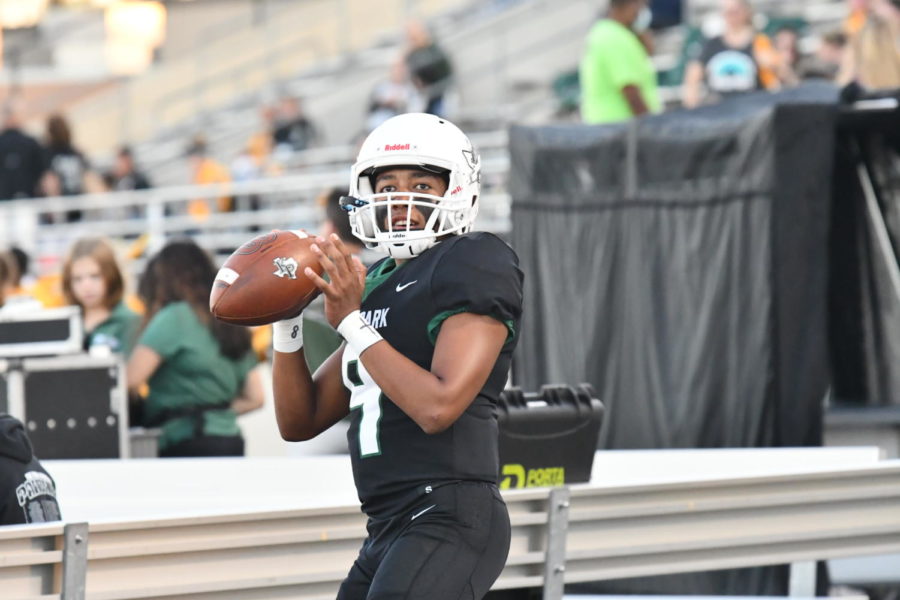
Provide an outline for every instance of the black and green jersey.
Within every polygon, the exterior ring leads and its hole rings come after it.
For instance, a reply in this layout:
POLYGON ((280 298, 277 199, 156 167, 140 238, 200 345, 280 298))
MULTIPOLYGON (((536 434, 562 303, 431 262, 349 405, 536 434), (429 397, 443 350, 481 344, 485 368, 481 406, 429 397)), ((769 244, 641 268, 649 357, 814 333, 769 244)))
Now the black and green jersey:
POLYGON ((364 512, 377 518, 393 515, 417 497, 447 482, 466 480, 496 482, 498 471, 496 401, 506 382, 521 319, 523 278, 515 252, 496 236, 486 233, 472 233, 447 239, 398 267, 392 258, 382 260, 369 269, 361 311, 362 317, 382 335, 394 348, 426 370, 430 370, 436 340, 443 320, 462 311, 492 316, 508 327, 508 339, 481 392, 458 420, 445 431, 430 436, 382 393, 350 347, 344 350, 342 370, 344 382, 351 392, 351 424, 348 435, 354 477, 364 512))

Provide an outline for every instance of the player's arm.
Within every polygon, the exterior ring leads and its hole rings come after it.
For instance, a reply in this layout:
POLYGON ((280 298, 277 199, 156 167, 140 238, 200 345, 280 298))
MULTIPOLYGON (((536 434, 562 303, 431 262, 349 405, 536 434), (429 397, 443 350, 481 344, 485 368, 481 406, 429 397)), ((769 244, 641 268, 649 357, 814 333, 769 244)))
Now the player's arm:
POLYGON ((423 369, 382 340, 366 349, 360 357, 366 369, 383 392, 427 433, 439 433, 452 425, 473 401, 484 386, 497 360, 508 335, 508 327, 492 317, 470 313, 460 313, 445 319, 437 338, 430 371, 423 369))
MULTIPOLYGON (((427 433, 438 433, 452 425, 471 403, 485 383, 507 338, 508 330, 505 325, 491 317, 464 312, 445 319, 437 339, 430 371, 424 369, 395 349, 362 321, 357 312, 357 328, 373 342, 360 353, 360 360, 381 390, 427 433)), ((327 240, 319 238, 313 248, 329 277, 328 283, 309 269, 305 272, 326 295, 326 316, 333 325, 337 325, 359 308, 364 285, 364 271, 345 249, 336 235, 327 240)))
POLYGON ((342 345, 319 367, 314 376, 310 374, 302 348, 292 352, 273 352, 273 388, 276 419, 282 438, 288 441, 303 441, 313 438, 339 421, 349 413, 349 394, 343 384, 341 372, 341 361, 343 350, 342 345))

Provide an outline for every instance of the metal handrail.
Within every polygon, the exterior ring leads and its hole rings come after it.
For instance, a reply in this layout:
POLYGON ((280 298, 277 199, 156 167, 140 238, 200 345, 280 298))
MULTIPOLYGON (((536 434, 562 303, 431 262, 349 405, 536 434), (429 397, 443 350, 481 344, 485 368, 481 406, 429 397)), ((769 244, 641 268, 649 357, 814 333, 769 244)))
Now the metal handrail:
MULTIPOLYGON (((146 235, 148 247, 152 252, 174 236, 191 235, 215 253, 227 252, 245 241, 254 231, 287 227, 317 230, 321 219, 321 210, 314 201, 325 189, 347 186, 348 168, 333 166, 318 172, 233 183, 175 186, 134 191, 99 193, 75 196, 14 200, 0 203, 0 245, 17 245, 39 256, 62 256, 75 239, 87 235, 101 235, 124 241, 146 235), (225 197, 232 199, 236 210, 197 216, 189 214, 189 205, 196 200, 214 200, 225 197), (82 220, 70 223, 47 223, 71 211, 83 211, 82 220), (252 197, 257 206, 250 207, 252 197)), ((481 228, 501 233, 510 231, 509 197, 505 192, 505 181, 509 166, 506 153, 482 158, 482 172, 494 187, 486 186, 481 199, 481 228)), ((494 140, 504 139, 501 134, 496 134, 494 140)))

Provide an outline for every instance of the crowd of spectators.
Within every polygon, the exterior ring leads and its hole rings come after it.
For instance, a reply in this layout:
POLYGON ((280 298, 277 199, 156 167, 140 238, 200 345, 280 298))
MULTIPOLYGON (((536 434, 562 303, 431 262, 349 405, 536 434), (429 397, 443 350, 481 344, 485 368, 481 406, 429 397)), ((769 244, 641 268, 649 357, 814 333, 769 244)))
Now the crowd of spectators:
POLYGON ((103 238, 90 237, 78 239, 69 250, 60 274, 43 281, 28 276, 16 258, 20 250, 0 252, 0 315, 12 318, 63 305, 79 306, 84 330, 83 351, 93 356, 121 355, 127 362, 127 383, 132 396, 131 424, 161 428, 160 453, 164 456, 243 455, 243 442, 236 420, 237 415, 261 408, 264 396, 262 378, 254 368, 260 358, 252 343, 252 333, 245 328, 227 325, 212 318, 208 306, 208 297, 217 268, 209 254, 190 240, 173 240, 148 259, 138 278, 136 290, 129 287, 129 270, 121 266, 114 242, 103 238))
MULTIPOLYGON (((93 356, 121 355, 127 362, 127 384, 130 394, 130 424, 161 428, 160 456, 243 455, 245 445, 235 417, 259 409, 264 403, 264 384, 256 363, 268 359, 271 343, 271 327, 246 328, 228 325, 213 319, 207 303, 217 267, 210 253, 189 238, 171 240, 159 251, 143 257, 116 241, 100 237, 81 237, 71 245, 58 271, 34 274, 29 254, 15 247, 0 252, 0 315, 9 318, 61 306, 79 307, 84 334, 82 351, 93 356)), ((320 195, 321 235, 338 234, 369 263, 373 258, 351 234, 348 215, 339 205, 347 190, 329 189, 320 195)), ((323 355, 339 341, 335 333, 322 327, 318 345, 313 335, 309 347, 319 347, 323 355)))
MULTIPOLYGON (((825 33, 810 33, 802 18, 758 14, 749 0, 720 0, 718 11, 697 27, 702 34, 696 38, 686 35, 686 61, 678 106, 688 108, 719 102, 736 95, 765 90, 774 91, 797 85, 809 79, 828 80, 842 86, 854 83, 866 89, 900 88, 900 50, 896 41, 900 32, 900 3, 896 0, 849 0, 844 21, 825 33)), ((608 11, 597 22, 589 33, 581 66, 581 105, 583 121, 590 123, 617 122, 663 109, 656 101, 656 78, 647 74, 653 52, 653 42, 641 16, 646 7, 646 0, 611 0, 608 11)))
MULTIPOLYGON (((585 123, 614 122, 676 106, 691 108, 755 90, 777 90, 814 78, 877 88, 900 86, 900 55, 896 43, 900 10, 897 0, 847 0, 846 20, 825 33, 809 32, 800 18, 779 27, 766 26, 768 15, 756 14, 750 0, 721 0, 718 11, 707 16, 702 23, 683 24, 664 15, 666 4, 660 0, 611 0, 605 13, 589 28, 580 65, 581 112, 585 123), (661 100, 654 65, 654 31, 651 25, 703 31, 699 39, 687 38, 679 102, 661 100), (648 9, 658 7, 662 20, 648 9)), ((4 102, 0 135, 0 200, 46 196, 70 196, 87 192, 140 190, 152 187, 149 179, 138 167, 132 150, 124 145, 117 152, 109 169, 101 172, 80 149, 63 114, 49 115, 40 141, 28 135, 23 129, 21 101, 13 98, 4 102)), ((190 167, 185 183, 242 182, 279 174, 291 169, 297 153, 335 142, 324 138, 322 126, 306 111, 303 97, 287 92, 260 107, 258 129, 230 155, 212 151, 203 133, 192 138, 186 153, 190 167)), ((403 45, 382 79, 373 86, 364 106, 358 140, 389 117, 406 112, 425 112, 448 117, 458 108, 455 71, 451 58, 426 23, 414 19, 405 24, 403 45)), ((190 213, 202 216, 210 212, 235 208, 228 197, 213 203, 193 203, 190 213)), ((82 215, 73 209, 44 220, 75 221, 82 215)))
MULTIPOLYGON (((275 102, 265 102, 260 105, 256 128, 233 157, 214 157, 205 134, 197 132, 189 142, 185 154, 188 161, 189 183, 198 185, 249 181, 282 174, 292 169, 300 153, 322 147, 325 143, 322 128, 307 111, 302 97, 285 92, 275 102)), ((391 117, 408 112, 424 112, 446 117, 455 107, 454 69, 449 56, 423 21, 411 20, 406 25, 404 43, 384 78, 374 85, 368 97, 362 118, 363 127, 350 143, 355 145, 376 127, 391 117)), ((226 212, 237 208, 233 198, 223 197, 215 201, 199 200, 190 203, 188 213, 200 220, 214 212, 226 212)), ((247 203, 251 209, 257 207, 257 199, 249 198, 247 203)))
MULTIPOLYGON (((210 255, 191 240, 172 240, 150 258, 140 276, 136 292, 129 289, 127 271, 121 267, 113 241, 89 236, 78 240, 71 247, 60 274, 49 286, 28 276, 29 256, 16 247, 0 253, 0 313, 4 318, 27 317, 46 308, 67 305, 80 307, 84 334, 83 351, 94 356, 119 355, 128 362, 125 375, 129 392, 129 424, 159 428, 158 448, 162 457, 211 456, 243 456, 245 443, 236 416, 261 408, 265 394, 262 374, 255 368, 259 359, 248 329, 224 324, 211 317, 207 299, 217 270, 210 255)), ((21 421, 0 411, 0 525, 54 521, 61 519, 53 478, 41 467, 21 421), (23 486, 40 484, 40 493, 22 494, 23 486)))
MULTIPOLYGON (((69 122, 62 114, 51 114, 46 121, 44 138, 39 141, 24 131, 22 99, 11 97, 5 100, 2 111, 2 130, 0 134, 0 200, 7 200, 51 196, 71 196, 90 193, 150 188, 149 179, 137 168, 130 148, 124 146, 119 149, 114 163, 109 171, 101 172, 94 167, 75 142, 69 122)), ((80 211, 68 211, 59 218, 68 221, 78 221, 81 216, 80 211)))

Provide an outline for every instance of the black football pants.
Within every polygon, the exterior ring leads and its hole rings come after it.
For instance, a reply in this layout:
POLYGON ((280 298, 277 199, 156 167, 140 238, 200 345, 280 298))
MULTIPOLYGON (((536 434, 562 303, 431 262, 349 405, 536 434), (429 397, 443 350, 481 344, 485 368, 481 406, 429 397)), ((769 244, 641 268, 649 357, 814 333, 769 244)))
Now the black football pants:
POLYGON ((504 567, 510 546, 510 524, 507 509, 495 485, 481 482, 462 482, 443 486, 422 497, 421 501, 395 517, 381 520, 370 519, 367 526, 368 536, 337 596, 338 600, 479 600, 485 595, 504 567))

